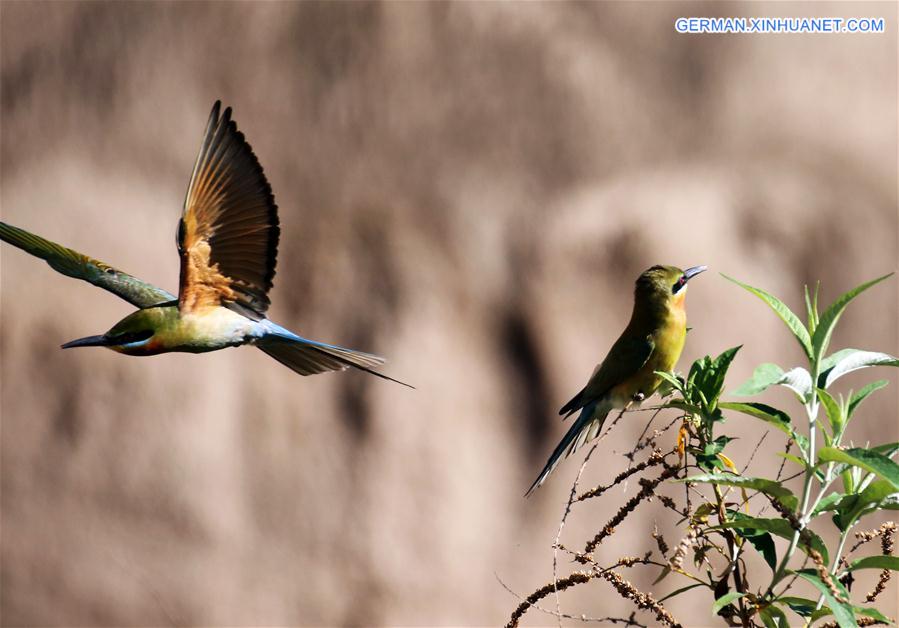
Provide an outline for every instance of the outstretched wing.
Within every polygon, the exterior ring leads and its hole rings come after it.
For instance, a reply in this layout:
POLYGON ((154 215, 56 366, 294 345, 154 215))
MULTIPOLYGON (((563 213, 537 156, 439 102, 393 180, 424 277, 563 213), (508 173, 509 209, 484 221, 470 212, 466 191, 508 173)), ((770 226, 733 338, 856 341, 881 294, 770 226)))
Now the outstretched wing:
POLYGON ((651 356, 655 345, 649 337, 623 336, 616 341, 605 360, 597 367, 585 388, 581 391, 560 409, 559 414, 567 417, 589 404, 602 398, 609 390, 640 370, 651 356))
POLYGON ((187 193, 183 215, 179 224, 178 241, 181 264, 179 306, 184 313, 211 306, 235 304, 262 316, 270 304, 267 294, 272 285, 279 234, 277 207, 262 168, 248 143, 231 118, 231 109, 227 108, 220 117, 220 102, 216 102, 212 110, 187 193))
POLYGON ((112 267, 100 261, 9 224, 0 222, 0 239, 46 261, 52 268, 65 275, 83 280, 109 291, 139 308, 144 308, 166 302, 174 301, 176 297, 168 292, 112 267))

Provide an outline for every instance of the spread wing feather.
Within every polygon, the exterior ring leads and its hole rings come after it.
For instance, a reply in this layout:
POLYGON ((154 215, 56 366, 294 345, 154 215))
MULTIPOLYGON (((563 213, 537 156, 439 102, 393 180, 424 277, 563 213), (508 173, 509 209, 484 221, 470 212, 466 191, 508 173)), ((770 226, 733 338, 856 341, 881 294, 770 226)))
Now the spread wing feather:
POLYGON ((65 275, 82 280, 109 291, 137 307, 144 308, 176 300, 175 296, 142 280, 114 268, 105 263, 14 226, 0 222, 0 239, 44 260, 55 270, 65 275))
POLYGON ((211 113, 190 182, 178 233, 179 252, 181 257, 180 308, 187 312, 211 306, 235 304, 262 316, 270 304, 268 296, 275 270, 277 246, 280 232, 276 204, 269 184, 255 155, 231 117, 230 107, 220 116, 220 103, 216 101, 211 113))

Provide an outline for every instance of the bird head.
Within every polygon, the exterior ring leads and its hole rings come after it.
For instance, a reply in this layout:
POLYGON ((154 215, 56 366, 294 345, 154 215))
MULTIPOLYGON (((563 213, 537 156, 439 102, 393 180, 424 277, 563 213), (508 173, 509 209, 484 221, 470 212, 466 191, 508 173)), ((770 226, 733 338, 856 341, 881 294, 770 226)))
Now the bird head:
POLYGON ((647 303, 667 307, 682 305, 687 289, 687 285, 690 279, 706 270, 707 266, 696 266, 682 271, 679 267, 658 265, 650 268, 642 273, 636 281, 635 294, 635 300, 639 303, 647 303))
POLYGON ((91 336, 75 340, 62 345, 64 349, 69 348, 91 346, 103 346, 118 352, 133 355, 149 355, 157 353, 158 343, 154 342, 154 337, 158 331, 166 327, 172 317, 177 315, 177 307, 154 307, 135 311, 124 318, 103 335, 91 336))

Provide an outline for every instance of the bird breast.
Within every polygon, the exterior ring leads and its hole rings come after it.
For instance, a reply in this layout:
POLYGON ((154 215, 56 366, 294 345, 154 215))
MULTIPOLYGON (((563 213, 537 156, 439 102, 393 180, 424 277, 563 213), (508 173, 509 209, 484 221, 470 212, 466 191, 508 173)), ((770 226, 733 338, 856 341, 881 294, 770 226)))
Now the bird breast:
POLYGON ((178 328, 173 335, 172 339, 182 350, 193 351, 206 351, 243 344, 255 336, 257 323, 235 312, 224 307, 209 307, 180 315, 178 328))

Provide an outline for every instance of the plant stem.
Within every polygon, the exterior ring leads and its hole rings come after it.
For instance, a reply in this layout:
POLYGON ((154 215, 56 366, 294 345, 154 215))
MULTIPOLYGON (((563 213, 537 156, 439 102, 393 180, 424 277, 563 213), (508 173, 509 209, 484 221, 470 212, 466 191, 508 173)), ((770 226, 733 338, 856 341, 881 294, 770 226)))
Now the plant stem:
MULTIPOLYGON (((805 405, 809 427, 809 443, 808 456, 806 460, 806 469, 799 514, 799 528, 795 530, 787 550, 780 563, 765 594, 765 598, 770 595, 775 585, 783 578, 788 565, 798 545, 802 532, 807 526, 809 522, 809 504, 812 482, 815 476, 816 434, 816 419, 818 411, 818 401, 817 396, 812 390, 810 399, 805 405)), ((814 364, 812 370, 812 383, 817 382, 818 374, 818 365, 814 364)))
MULTIPOLYGON (((833 558, 833 562, 830 571, 830 576, 835 576, 838 570, 845 543, 848 538, 852 525, 849 525, 845 530, 841 532, 840 539, 836 553, 833 558)), ((820 609, 824 601, 824 593, 820 594, 816 604, 815 610, 820 609)))

